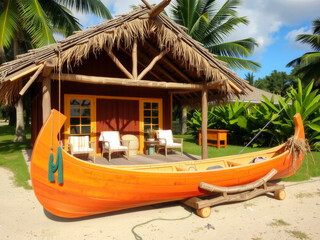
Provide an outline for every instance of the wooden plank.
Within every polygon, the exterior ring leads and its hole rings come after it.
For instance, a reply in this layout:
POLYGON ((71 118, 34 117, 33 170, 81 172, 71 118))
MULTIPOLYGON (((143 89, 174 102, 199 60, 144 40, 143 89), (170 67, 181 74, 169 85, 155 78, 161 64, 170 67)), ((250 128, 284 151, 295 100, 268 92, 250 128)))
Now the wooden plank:
POLYGON ((202 91, 202 159, 207 159, 208 157, 207 139, 207 110, 208 96, 208 92, 207 88, 204 88, 202 91))
POLYGON ((163 51, 153 59, 147 67, 141 72, 137 78, 137 80, 141 80, 153 67, 163 56, 169 52, 169 49, 167 49, 163 51))
MULTIPOLYGON (((138 87, 156 88, 163 89, 199 89, 199 90, 203 89, 203 84, 182 83, 160 82, 148 80, 133 80, 122 78, 101 77, 95 76, 91 76, 76 74, 61 74, 61 80, 79 82, 83 83, 96 84, 119 85, 123 86, 138 87)), ((58 80, 59 79, 59 75, 54 73, 49 76, 53 79, 58 80)))
POLYGON ((150 18, 153 18, 159 15, 164 9, 164 8, 170 4, 171 0, 164 0, 161 2, 153 8, 151 10, 149 14, 150 18))
POLYGON ((105 51, 106 51, 109 56, 121 71, 130 79, 134 79, 133 75, 126 69, 114 54, 105 46, 103 47, 105 51))
POLYGON ((19 93, 22 97, 29 88, 32 84, 37 78, 40 74, 44 67, 44 65, 41 65, 29 80, 26 84, 21 90, 19 93))

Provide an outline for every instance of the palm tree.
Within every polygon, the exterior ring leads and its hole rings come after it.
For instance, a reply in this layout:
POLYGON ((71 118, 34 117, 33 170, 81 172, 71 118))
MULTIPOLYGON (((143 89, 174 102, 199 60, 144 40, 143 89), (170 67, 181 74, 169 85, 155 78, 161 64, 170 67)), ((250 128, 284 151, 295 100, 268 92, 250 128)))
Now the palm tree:
POLYGON ((288 67, 296 66, 294 73, 295 75, 300 76, 301 80, 308 83, 313 79, 315 79, 315 85, 320 85, 320 17, 312 22, 312 26, 313 34, 302 34, 298 35, 296 41, 300 41, 301 43, 308 44, 315 51, 306 53, 300 57, 295 59, 287 64, 287 68, 288 67))
MULTIPOLYGON (((13 57, 16 58, 16 55, 19 54, 19 44, 22 42, 30 43, 32 47, 40 47, 55 42, 53 35, 54 32, 59 32, 67 36, 76 30, 80 30, 80 24, 68 8, 74 8, 79 11, 90 13, 109 19, 112 17, 108 9, 104 6, 100 0, 20 0, 0 0, 0 61, 5 61, 5 48, 13 47, 13 57)), ((15 142, 20 142, 25 140, 25 136, 23 116, 23 108, 22 97, 15 104, 17 117, 15 142)))
POLYGON ((254 76, 253 72, 250 73, 249 71, 246 75, 245 73, 245 80, 247 80, 252 87, 254 84, 254 76))
POLYGON ((231 69, 247 69, 253 71, 260 67, 259 63, 245 59, 248 55, 253 53, 254 47, 259 45, 253 38, 248 38, 240 40, 228 42, 224 41, 236 28, 239 24, 248 24, 248 21, 246 17, 238 17, 236 9, 240 6, 241 0, 227 0, 223 6, 219 9, 217 7, 217 0, 177 0, 172 3, 172 17, 175 22, 186 27, 187 29, 187 33, 192 36, 192 38, 204 44, 204 46, 212 53, 216 54, 219 59, 227 63, 231 69))
POLYGON ((29 0, 0 0, 0 23, 0 49, 9 48, 12 44, 14 40, 23 40, 23 35, 26 34, 30 37, 32 45, 35 47, 40 47, 55 42, 53 35, 54 32, 59 32, 67 36, 76 30, 80 30, 80 24, 68 8, 74 8, 78 11, 88 13, 92 13, 98 16, 109 19, 112 17, 108 9, 104 6, 100 0, 29 0))

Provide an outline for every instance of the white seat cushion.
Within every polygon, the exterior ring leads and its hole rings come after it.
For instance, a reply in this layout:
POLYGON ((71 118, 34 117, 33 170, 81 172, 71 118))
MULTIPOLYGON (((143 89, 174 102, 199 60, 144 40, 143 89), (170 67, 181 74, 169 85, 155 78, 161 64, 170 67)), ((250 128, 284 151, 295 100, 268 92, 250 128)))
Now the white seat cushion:
POLYGON ((165 144, 165 141, 162 139, 166 139, 167 145, 173 144, 173 138, 172 131, 170 130, 158 130, 157 132, 157 136, 160 140, 160 145, 165 144))
POLYGON ((94 153, 94 149, 92 148, 82 148, 84 149, 76 150, 75 149, 74 154, 89 153, 90 152, 94 153))
MULTIPOLYGON (((116 148, 121 147, 120 143, 120 139, 119 132, 117 131, 102 131, 101 134, 99 138, 99 141, 103 141, 107 141, 110 142, 110 148, 113 149, 118 149, 116 148)), ((106 149, 107 148, 109 147, 109 144, 106 142, 105 145, 106 149)))
POLYGON ((68 139, 68 143, 73 145, 73 152, 83 152, 87 151, 88 148, 89 150, 89 136, 70 136, 68 139))

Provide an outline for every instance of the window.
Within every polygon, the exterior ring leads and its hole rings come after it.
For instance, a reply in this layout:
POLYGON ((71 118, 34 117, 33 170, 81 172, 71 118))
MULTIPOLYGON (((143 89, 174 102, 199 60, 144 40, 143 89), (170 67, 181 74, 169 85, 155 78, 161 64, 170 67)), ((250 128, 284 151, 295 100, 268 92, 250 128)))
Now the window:
POLYGON ((144 102, 143 105, 144 126, 144 136, 146 139, 149 129, 157 130, 159 129, 159 103, 157 102, 144 102))
POLYGON ((91 130, 91 100, 81 99, 70 99, 70 135, 77 135, 90 134, 91 130))

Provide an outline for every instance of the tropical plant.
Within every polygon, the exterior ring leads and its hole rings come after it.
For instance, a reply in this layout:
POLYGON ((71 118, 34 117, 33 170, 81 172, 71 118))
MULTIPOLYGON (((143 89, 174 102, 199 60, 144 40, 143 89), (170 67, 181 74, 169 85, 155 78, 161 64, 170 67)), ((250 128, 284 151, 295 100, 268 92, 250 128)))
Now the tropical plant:
POLYGON ((313 34, 302 34, 298 35, 296 41, 300 41, 301 43, 308 44, 315 51, 306 53, 300 57, 295 59, 287 64, 287 67, 298 66, 297 70, 295 74, 300 77, 303 81, 309 83, 313 78, 316 82, 316 86, 320 84, 320 17, 312 22, 312 26, 313 34))
MULTIPOLYGON (((250 141, 259 131, 263 130, 259 136, 252 145, 253 147, 278 145, 286 141, 294 132, 294 124, 293 117, 296 113, 300 113, 304 124, 306 137, 313 149, 319 149, 320 133, 320 96, 317 89, 312 92, 313 81, 303 88, 300 80, 298 80, 298 89, 290 88, 285 99, 278 95, 279 104, 274 104, 274 95, 270 100, 263 95, 264 101, 259 105, 248 106, 251 103, 237 102, 234 104, 220 105, 210 109, 208 112, 208 128, 223 129, 231 130, 228 134, 230 143, 244 145, 250 141), (263 127, 271 120, 273 120, 264 130, 263 127)), ((189 133, 196 137, 201 126, 201 112, 196 111, 189 122, 189 133)))
POLYGON ((217 58, 227 63, 232 69, 243 69, 256 70, 260 65, 259 63, 245 59, 247 57, 253 52, 255 46, 258 46, 257 42, 252 38, 248 38, 236 41, 226 42, 225 39, 241 24, 248 24, 248 21, 246 17, 238 17, 236 11, 242 1, 238 0, 227 0, 220 9, 217 8, 218 0, 177 0, 172 3, 172 11, 171 9, 172 18, 175 22, 187 28, 186 32, 194 39, 204 44, 205 49, 206 48, 212 53, 216 54, 217 58))

